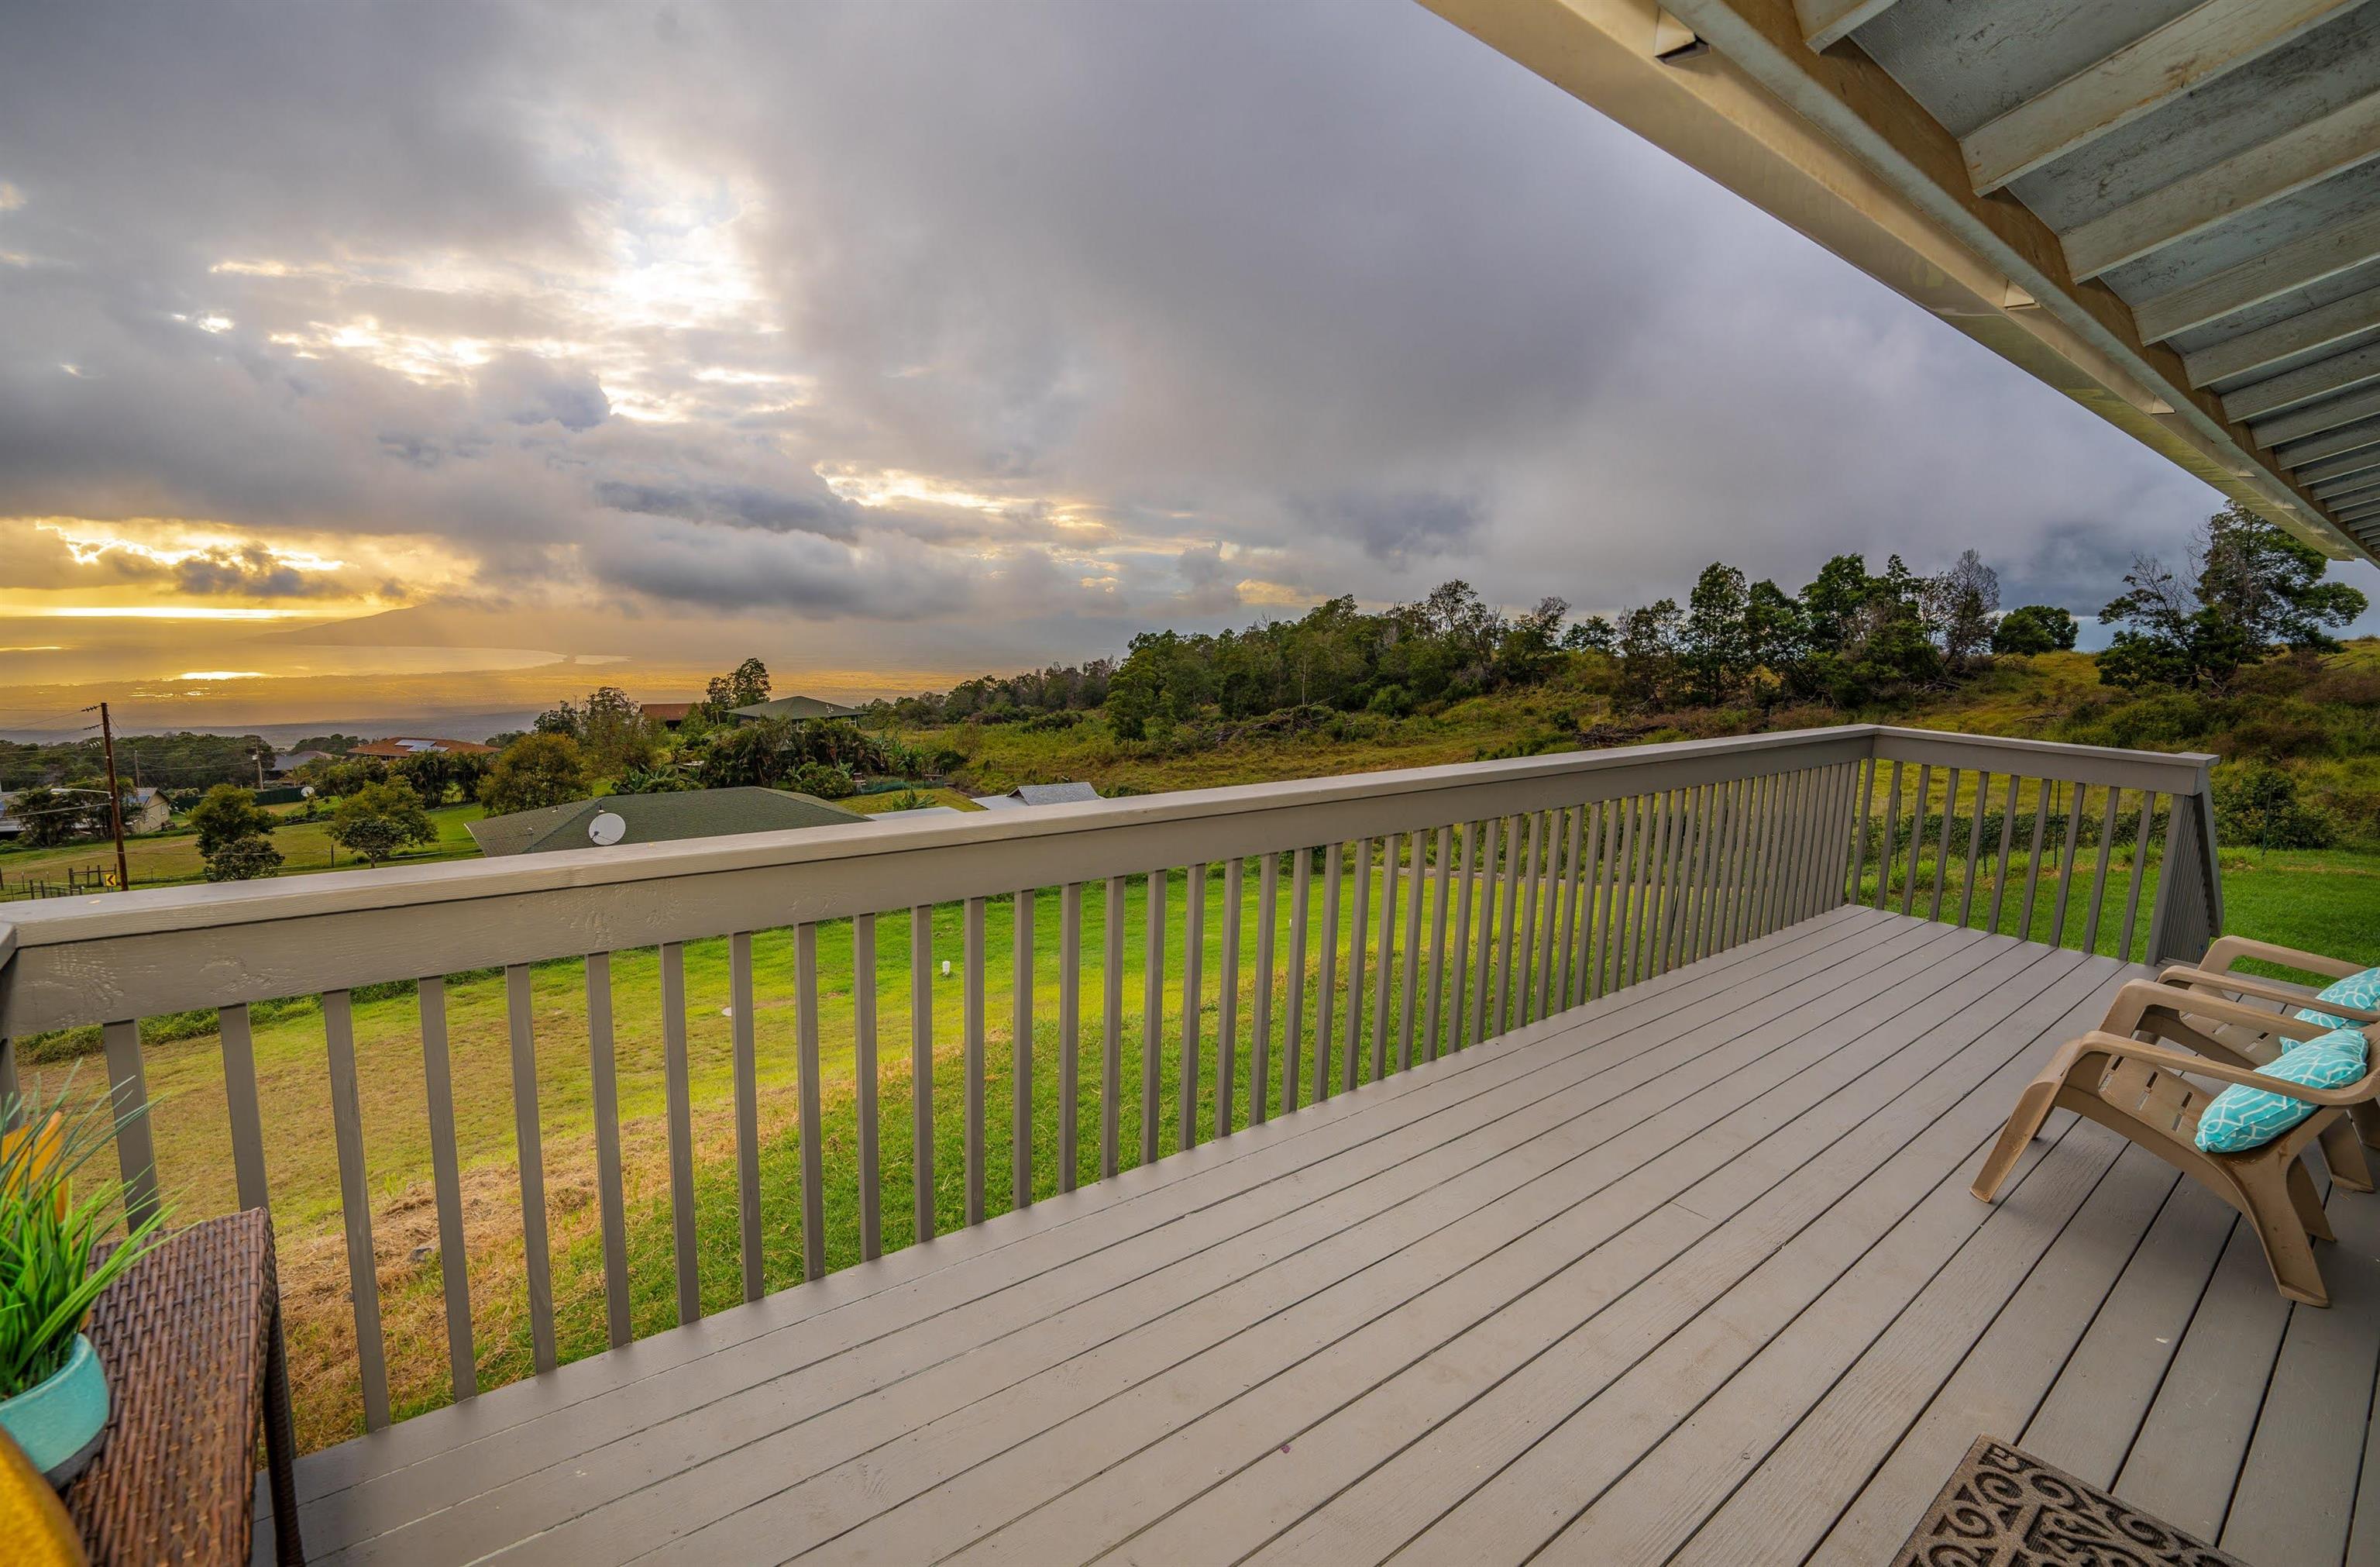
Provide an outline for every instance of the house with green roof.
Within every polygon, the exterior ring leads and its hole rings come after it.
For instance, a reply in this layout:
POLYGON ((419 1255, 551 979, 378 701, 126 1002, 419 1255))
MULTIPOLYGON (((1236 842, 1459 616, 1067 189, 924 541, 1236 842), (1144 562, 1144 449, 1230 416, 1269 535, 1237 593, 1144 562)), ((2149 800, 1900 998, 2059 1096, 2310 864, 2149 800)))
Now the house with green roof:
POLYGON ((870 818, 810 796, 759 787, 731 788, 605 796, 484 819, 467 827, 483 855, 490 856, 722 836, 866 822, 870 818))

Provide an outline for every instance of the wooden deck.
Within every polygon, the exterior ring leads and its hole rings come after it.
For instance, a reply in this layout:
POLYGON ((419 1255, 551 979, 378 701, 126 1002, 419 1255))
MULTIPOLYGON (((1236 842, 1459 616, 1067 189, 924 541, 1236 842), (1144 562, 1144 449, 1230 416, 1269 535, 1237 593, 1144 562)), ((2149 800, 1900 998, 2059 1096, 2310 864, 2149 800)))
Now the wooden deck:
POLYGON ((2056 1041, 2092 1022, 2124 971, 2112 962, 1865 910, 1843 909, 1298 1115, 314 1456, 299 1466, 306 1539, 316 1559, 757 1561, 1310 1561, 1884 1562, 1978 1432, 2005 1437, 2263 1567, 2380 1560, 2380 1464, 2370 1422, 2380 1332, 2380 1198, 2341 1192, 2330 1205, 2341 1244, 2321 1249, 2335 1308, 2290 1308, 2273 1293, 2253 1237, 2205 1192, 2061 1111, 1996 1208, 1965 1190, 2016 1091, 2056 1041))

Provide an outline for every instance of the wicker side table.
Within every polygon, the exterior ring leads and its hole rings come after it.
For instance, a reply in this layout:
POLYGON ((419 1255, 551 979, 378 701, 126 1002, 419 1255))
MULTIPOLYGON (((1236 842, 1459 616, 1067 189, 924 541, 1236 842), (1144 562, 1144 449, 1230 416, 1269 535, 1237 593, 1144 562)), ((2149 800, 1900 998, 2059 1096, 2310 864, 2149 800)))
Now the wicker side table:
POLYGON ((105 1442, 91 1465, 63 1494, 94 1564, 169 1562, 240 1564, 249 1561, 254 1522, 254 1453, 260 1425, 266 1441, 279 1561, 302 1563, 292 1468, 294 1448, 269 1215, 255 1209, 182 1230, 129 1269, 97 1300, 86 1330, 105 1367, 114 1399, 105 1442))

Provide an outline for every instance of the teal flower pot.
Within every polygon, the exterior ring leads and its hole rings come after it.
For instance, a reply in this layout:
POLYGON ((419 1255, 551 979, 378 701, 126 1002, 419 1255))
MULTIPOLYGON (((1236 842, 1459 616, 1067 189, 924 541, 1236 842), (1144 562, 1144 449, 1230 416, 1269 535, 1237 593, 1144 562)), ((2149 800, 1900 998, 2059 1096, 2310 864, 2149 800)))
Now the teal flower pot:
POLYGON ((55 1488, 62 1488, 82 1471, 98 1451, 110 1411, 110 1393, 103 1367, 88 1338, 78 1333, 66 1366, 34 1388, 0 1402, 0 1424, 55 1488))

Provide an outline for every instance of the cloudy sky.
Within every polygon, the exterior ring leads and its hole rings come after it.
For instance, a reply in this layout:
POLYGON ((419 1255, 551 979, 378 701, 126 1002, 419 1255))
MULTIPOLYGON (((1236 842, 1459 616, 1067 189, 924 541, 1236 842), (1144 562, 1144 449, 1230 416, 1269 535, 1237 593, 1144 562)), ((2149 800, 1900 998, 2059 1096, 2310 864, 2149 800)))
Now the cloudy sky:
POLYGON ((2095 607, 2135 549, 2176 550, 2214 493, 1791 233, 1406 0, 543 6, 54 6, 19 9, 0 58, 0 686, 61 682, 114 617, 55 609, 229 610, 142 659, 185 663, 225 628, 419 607, 419 637, 695 664, 748 648, 820 677, 909 676, 1111 652, 1138 626, 1246 621, 1341 592, 1388 601, 1459 575, 1506 603, 1553 591, 1598 608, 1677 590, 1716 555, 1798 585, 1829 552, 1900 550, 1923 569, 1972 544, 1998 567, 2012 597, 2095 607))

